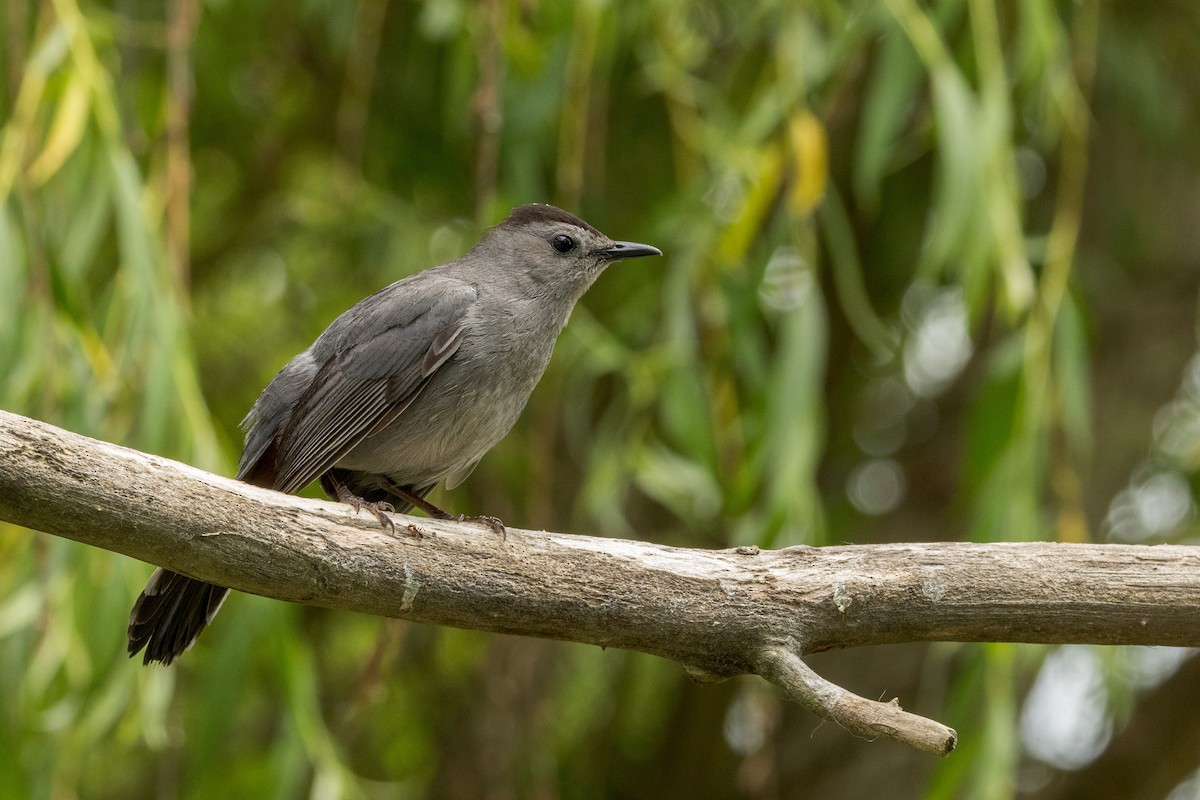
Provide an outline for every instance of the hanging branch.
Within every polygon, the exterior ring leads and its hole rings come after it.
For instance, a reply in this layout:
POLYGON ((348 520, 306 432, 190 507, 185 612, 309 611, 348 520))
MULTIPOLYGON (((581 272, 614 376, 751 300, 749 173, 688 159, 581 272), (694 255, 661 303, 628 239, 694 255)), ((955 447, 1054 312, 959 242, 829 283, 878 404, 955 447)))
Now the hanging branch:
POLYGON ((111 550, 212 582, 277 599, 457 627, 566 640, 642 651, 680 662, 693 677, 711 681, 753 672, 777 684, 800 704, 861 736, 894 738, 931 753, 946 754, 955 746, 955 731, 889 704, 860 698, 817 676, 801 659, 807 653, 871 644, 943 640, 1200 646, 1200 550, 1183 546, 934 543, 761 550, 751 547, 717 551, 676 548, 642 542, 512 529, 504 538, 479 525, 397 515, 394 535, 345 505, 292 497, 227 479, 169 460, 77 435, 0 410, 0 519, 111 550))

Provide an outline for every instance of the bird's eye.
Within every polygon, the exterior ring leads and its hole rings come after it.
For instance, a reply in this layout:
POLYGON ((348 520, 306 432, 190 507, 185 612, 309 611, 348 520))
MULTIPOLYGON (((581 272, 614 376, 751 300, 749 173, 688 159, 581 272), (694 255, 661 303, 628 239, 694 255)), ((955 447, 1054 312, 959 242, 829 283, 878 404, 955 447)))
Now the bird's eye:
POLYGON ((560 234, 553 237, 551 243, 554 249, 560 253, 564 254, 573 250, 576 246, 576 242, 569 236, 560 234))

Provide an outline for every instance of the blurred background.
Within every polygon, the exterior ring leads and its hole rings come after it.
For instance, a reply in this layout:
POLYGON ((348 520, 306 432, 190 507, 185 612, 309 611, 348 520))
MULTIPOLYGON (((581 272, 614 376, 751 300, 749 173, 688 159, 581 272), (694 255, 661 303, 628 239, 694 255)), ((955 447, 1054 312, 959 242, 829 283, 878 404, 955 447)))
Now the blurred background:
MULTIPOLYGON (((709 547, 951 540, 1195 542, 1200 399, 1196 314, 1200 260, 1200 4, 958 0, 859 2, 672 0, 301 0, 7 0, 0 24, 0 407, 230 475, 241 445, 237 424, 268 379, 346 307, 386 283, 461 254, 517 203, 561 204, 615 237, 652 242, 668 255, 610 269, 579 305, 520 424, 459 490, 432 499, 458 512, 495 514, 511 525, 709 547)), ((942 761, 890 742, 864 742, 790 704, 756 677, 696 687, 675 664, 631 652, 443 629, 236 596, 198 646, 171 669, 145 669, 124 657, 126 614, 151 568, 80 545, 0 524, 0 798, 651 798, 1200 798, 1200 662, 1183 649, 934 644, 869 648, 812 657, 820 673, 867 697, 893 698, 960 731, 960 750, 942 761)))

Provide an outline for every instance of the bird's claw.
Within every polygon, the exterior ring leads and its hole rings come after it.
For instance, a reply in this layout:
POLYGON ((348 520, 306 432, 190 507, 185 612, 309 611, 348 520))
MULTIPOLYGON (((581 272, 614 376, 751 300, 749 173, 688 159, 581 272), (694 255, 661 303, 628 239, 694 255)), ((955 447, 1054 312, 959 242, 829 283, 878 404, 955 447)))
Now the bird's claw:
POLYGON ((395 524, 387 515, 387 513, 395 513, 396 509, 391 503, 384 501, 372 502, 355 495, 343 482, 338 480, 331 471, 322 480, 322 484, 328 491, 332 490, 338 500, 349 505, 355 509, 356 514, 365 508, 376 517, 382 527, 388 528, 391 533, 395 534, 395 524), (327 477, 330 483, 325 483, 327 477))
POLYGON ((355 510, 356 514, 365 508, 374 515, 379 522, 381 526, 387 528, 391 533, 395 533, 395 525, 392 519, 386 515, 389 513, 395 513, 395 509, 393 505, 387 502, 372 502, 364 500, 360 498, 354 498, 347 501, 355 510))
POLYGON ((462 515, 458 515, 455 519, 460 522, 472 522, 484 525, 505 540, 507 534, 506 527, 502 521, 496 517, 488 515, 476 515, 472 516, 462 515))

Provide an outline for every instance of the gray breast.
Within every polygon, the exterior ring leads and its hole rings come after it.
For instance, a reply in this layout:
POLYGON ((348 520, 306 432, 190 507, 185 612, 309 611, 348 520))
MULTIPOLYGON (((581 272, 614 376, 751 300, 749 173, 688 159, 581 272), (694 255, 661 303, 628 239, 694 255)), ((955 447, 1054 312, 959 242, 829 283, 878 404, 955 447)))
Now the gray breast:
POLYGON ((482 457, 512 429, 547 366, 562 322, 530 309, 513 309, 501 317, 481 317, 474 314, 459 350, 430 379, 414 402, 388 427, 362 441, 337 466, 347 469, 387 475, 400 484, 422 486, 446 481, 448 489, 462 482, 482 457))

